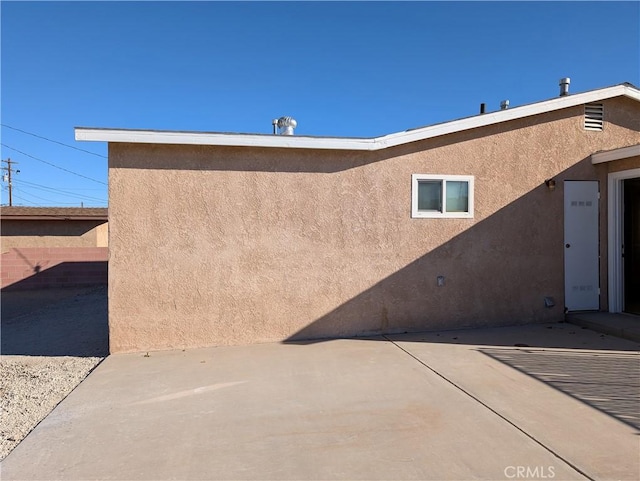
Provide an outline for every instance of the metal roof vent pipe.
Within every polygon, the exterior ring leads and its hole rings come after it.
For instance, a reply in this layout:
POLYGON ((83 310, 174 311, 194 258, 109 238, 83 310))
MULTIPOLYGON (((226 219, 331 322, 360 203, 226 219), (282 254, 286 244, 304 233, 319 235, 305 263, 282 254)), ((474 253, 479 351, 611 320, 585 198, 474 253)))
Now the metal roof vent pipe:
POLYGON ((564 96, 569 95, 569 92, 570 78, 568 77, 564 78, 561 78, 559 83, 560 89, 560 96, 564 96))
POLYGON ((480 106, 480 114, 484 114, 486 110, 486 106, 485 103, 481 103, 480 106))
POLYGON ((286 116, 284 117, 280 117, 277 121, 277 126, 279 130, 279 135, 294 135, 294 130, 297 126, 297 121, 291 117, 286 116))
POLYGON ((500 108, 501 110, 505 110, 509 108, 509 100, 502 100, 500 103, 500 108))

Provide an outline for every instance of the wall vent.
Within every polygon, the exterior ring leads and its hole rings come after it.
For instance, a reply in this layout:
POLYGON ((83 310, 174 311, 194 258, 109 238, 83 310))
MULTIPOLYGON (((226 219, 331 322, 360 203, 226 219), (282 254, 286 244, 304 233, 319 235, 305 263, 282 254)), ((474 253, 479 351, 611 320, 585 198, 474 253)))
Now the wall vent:
POLYGON ((584 109, 584 129, 592 131, 603 131, 604 109, 603 104, 599 103, 593 103, 591 104, 585 104, 584 109))

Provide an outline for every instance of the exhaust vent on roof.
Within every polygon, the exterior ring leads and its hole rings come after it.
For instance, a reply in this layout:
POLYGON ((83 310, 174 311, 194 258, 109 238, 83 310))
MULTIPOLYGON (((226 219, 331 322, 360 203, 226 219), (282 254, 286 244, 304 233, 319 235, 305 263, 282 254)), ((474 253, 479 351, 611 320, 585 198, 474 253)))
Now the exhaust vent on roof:
POLYGON ((280 130, 280 135, 294 135, 294 130, 297 126, 297 121, 289 116, 284 116, 277 119, 277 126, 280 130))
POLYGON ((564 78, 560 79, 559 85, 560 87, 560 96, 565 96, 569 95, 569 90, 570 80, 569 76, 564 78))
POLYGON ((599 103, 593 103, 591 104, 585 104, 584 109, 584 129, 592 131, 603 131, 604 109, 603 104, 599 103))

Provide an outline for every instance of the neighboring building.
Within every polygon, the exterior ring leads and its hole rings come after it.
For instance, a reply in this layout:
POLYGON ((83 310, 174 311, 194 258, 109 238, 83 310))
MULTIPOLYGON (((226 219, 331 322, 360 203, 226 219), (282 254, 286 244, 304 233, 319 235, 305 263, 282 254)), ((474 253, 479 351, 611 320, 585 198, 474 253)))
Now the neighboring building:
POLYGON ((112 352, 178 348, 527 323, 563 320, 565 310, 637 311, 640 295, 637 288, 640 218, 640 91, 632 85, 624 84, 375 138, 350 138, 77 128, 76 140, 109 141, 110 270, 109 289, 110 344, 112 352))
POLYGON ((3 252, 9 248, 21 247, 108 247, 108 208, 34 207, 0 207, 1 232, 0 232, 3 252))
POLYGON ((108 237, 108 219, 107 208, 14 207, 1 207, 0 212, 0 233, 2 252, 2 288, 19 289, 30 289, 50 287, 66 287, 107 283, 108 237))

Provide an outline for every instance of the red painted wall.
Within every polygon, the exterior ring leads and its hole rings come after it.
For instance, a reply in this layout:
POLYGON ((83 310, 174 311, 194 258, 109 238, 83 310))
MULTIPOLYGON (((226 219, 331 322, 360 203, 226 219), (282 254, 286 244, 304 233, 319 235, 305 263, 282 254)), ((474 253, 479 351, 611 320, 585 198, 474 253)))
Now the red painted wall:
POLYGON ((3 289, 17 290, 22 289, 35 289, 53 287, 70 287, 100 284, 106 284, 108 279, 108 247, 60 247, 58 248, 13 248, 2 254, 0 270, 3 289))

